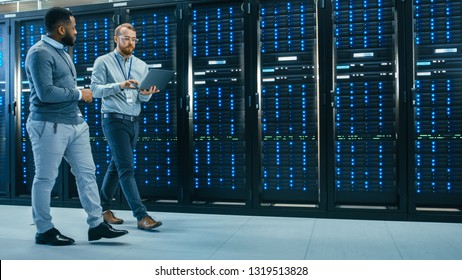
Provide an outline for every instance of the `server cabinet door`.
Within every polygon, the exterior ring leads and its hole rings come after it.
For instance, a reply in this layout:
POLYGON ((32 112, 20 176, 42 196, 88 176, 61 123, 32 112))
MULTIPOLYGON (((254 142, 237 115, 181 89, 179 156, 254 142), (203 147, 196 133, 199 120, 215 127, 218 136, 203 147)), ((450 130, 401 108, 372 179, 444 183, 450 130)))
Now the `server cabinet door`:
POLYGON ((7 70, 9 65, 8 60, 9 45, 8 26, 5 22, 0 22, 0 197, 3 197, 9 194, 9 170, 8 168, 9 158, 7 146, 8 145, 7 140, 8 134, 7 132, 9 124, 9 117, 7 95, 9 90, 9 86, 7 89, 8 71, 7 70))
POLYGON ((398 175, 397 120, 397 90, 398 86, 397 57, 397 16, 394 0, 341 1, 343 0, 333 0, 333 58, 334 76, 333 95, 334 145, 333 149, 334 159, 334 192, 333 205, 360 205, 397 206, 399 202, 398 175))
POLYGON ((191 8, 192 80, 191 90, 192 94, 192 109, 190 113, 190 119, 192 132, 193 174, 192 201, 226 201, 245 202, 248 197, 249 181, 246 177, 246 166, 249 159, 246 154, 245 114, 244 69, 244 22, 242 6, 242 2, 238 1, 215 3, 193 4, 191 8))
POLYGON ((261 203, 276 202, 286 203, 319 204, 319 171, 318 114, 317 69, 317 36, 316 5, 314 1, 303 0, 283 1, 260 1, 260 56, 261 112, 259 116, 259 126, 261 141, 261 184, 260 199, 261 203))
MULTIPOLYGON (((97 57, 114 51, 114 30, 116 26, 115 20, 114 11, 106 11, 102 10, 98 14, 85 12, 75 13, 77 35, 76 42, 73 48, 69 50, 77 71, 77 85, 81 89, 90 87, 93 64, 97 57)), ((101 125, 101 98, 95 98, 92 103, 79 102, 79 107, 90 129, 90 142, 94 161, 96 168, 96 179, 99 186, 101 186, 106 171, 110 161, 110 154, 109 147, 103 133, 101 125)), ((74 176, 69 175, 68 199, 73 199, 78 198, 78 195, 74 176)))
POLYGON ((414 185, 409 185, 415 198, 415 207, 460 207, 462 203, 462 61, 462 2, 453 0, 444 0, 436 1, 424 0, 414 2, 413 10, 414 20, 414 73, 412 146, 414 151, 409 161, 413 164, 413 169, 410 175, 414 178, 414 185))
MULTIPOLYGON (((177 85, 176 78, 168 84, 165 90, 153 95, 150 101, 142 104, 139 139, 136 151, 136 178, 140 194, 143 199, 149 199, 178 200, 180 175, 178 153, 177 98, 177 85)), ((176 15, 176 6, 165 6, 163 7, 133 7, 128 10, 128 22, 132 24, 137 31, 137 37, 140 39, 133 54, 146 62, 152 68, 177 71, 177 39, 178 21, 176 15)))
MULTIPOLYGON (((25 70, 25 61, 28 50, 36 43, 41 40, 41 36, 46 34, 45 28, 43 24, 43 16, 39 17, 15 21, 16 37, 16 43, 18 44, 15 50, 18 50, 16 63, 18 64, 14 67, 19 67, 19 75, 17 84, 18 88, 15 88, 15 97, 18 102, 17 113, 15 121, 15 143, 16 145, 15 166, 16 177, 13 195, 19 198, 25 197, 29 197, 31 193, 31 188, 35 171, 33 153, 26 127, 27 118, 29 114, 29 105, 30 89, 25 70)), ((60 171, 51 194, 53 199, 61 201, 63 192, 62 187, 62 167, 60 171)))

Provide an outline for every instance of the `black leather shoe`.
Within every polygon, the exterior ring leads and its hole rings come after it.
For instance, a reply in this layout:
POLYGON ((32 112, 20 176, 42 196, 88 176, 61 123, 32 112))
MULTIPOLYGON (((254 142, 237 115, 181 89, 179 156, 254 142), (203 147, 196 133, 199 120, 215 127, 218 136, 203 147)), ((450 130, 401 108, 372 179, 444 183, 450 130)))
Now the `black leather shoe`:
POLYGON ((37 233, 35 237, 35 240, 36 244, 44 244, 54 246, 63 246, 70 245, 74 244, 75 241, 71 238, 65 236, 60 233, 56 228, 53 228, 43 233, 37 233))
POLYGON ((98 226, 94 228, 90 228, 88 232, 88 237, 89 241, 93 241, 98 240, 102 238, 115 238, 124 235, 128 233, 128 231, 124 230, 119 230, 115 229, 110 225, 105 222, 103 222, 98 226))

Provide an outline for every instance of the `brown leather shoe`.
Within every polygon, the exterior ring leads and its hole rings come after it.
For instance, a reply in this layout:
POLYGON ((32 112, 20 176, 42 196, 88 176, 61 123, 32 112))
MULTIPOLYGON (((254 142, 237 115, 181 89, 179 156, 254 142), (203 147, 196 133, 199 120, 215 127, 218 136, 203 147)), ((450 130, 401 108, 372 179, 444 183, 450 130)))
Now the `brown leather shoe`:
POLYGON ((104 221, 110 224, 123 224, 124 221, 122 219, 115 217, 114 213, 110 210, 107 210, 102 213, 104 221))
POLYGON ((139 221, 138 220, 137 226, 138 224, 138 229, 146 230, 150 230, 151 229, 156 228, 162 225, 162 222, 160 221, 155 221, 152 217, 148 216, 146 216, 139 221))

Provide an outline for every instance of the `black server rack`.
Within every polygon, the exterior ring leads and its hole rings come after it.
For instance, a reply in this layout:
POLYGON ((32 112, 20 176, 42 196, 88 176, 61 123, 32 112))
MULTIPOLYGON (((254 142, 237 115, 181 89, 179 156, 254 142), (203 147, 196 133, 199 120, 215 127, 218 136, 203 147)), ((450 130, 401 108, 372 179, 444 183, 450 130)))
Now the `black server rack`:
POLYGON ((243 202, 248 199, 249 181, 246 177, 246 167, 249 159, 246 155, 245 108, 244 73, 244 26, 243 3, 239 1, 218 3, 194 4, 191 7, 192 89, 192 109, 190 113, 190 119, 192 131, 192 155, 193 165, 192 200, 199 201, 224 201, 243 202))
MULTIPOLYGON (((177 100, 177 89, 176 78, 169 83, 165 90, 153 95, 150 101, 142 104, 139 140, 137 145, 135 167, 136 165, 136 178, 141 197, 145 199, 149 198, 178 201, 180 178, 178 151, 177 100)), ((140 40, 137 44, 133 54, 146 62, 150 68, 156 68, 177 71, 177 39, 178 25, 176 5, 170 6, 131 8, 127 10, 127 21, 133 25, 137 31, 137 36, 140 40)))
POLYGON ((394 0, 382 0, 348 1, 334 0, 333 4, 333 55, 334 81, 332 98, 334 139, 334 190, 333 205, 378 206, 397 207, 399 203, 398 172, 399 165, 398 150, 397 86, 398 81, 397 62, 397 15, 394 0))
MULTIPOLYGON (((97 57, 113 51, 115 47, 114 40, 114 31, 118 23, 129 22, 136 28, 139 41, 136 46, 134 54, 146 62, 150 68, 158 68, 176 70, 176 33, 177 25, 174 5, 169 7, 145 8, 128 7, 122 11, 118 9, 113 9, 96 14, 84 11, 76 13, 77 42, 72 52, 78 75, 78 86, 87 88, 91 82, 91 74, 93 63, 97 57), (115 22, 120 18, 120 22, 115 22)), ((139 136, 136 150, 134 152, 135 176, 140 194, 145 201, 153 199, 177 199, 178 193, 178 167, 176 113, 177 103, 176 84, 173 80, 165 91, 153 96, 149 102, 142 104, 139 136)), ((101 99, 96 99, 90 104, 80 104, 81 110, 90 126, 90 137, 95 164, 98 184, 101 185, 111 157, 110 151, 101 128, 101 99)), ((70 196, 77 194, 74 186, 70 196)), ((71 179, 70 185, 75 185, 71 179)))
MULTIPOLYGON (((16 113, 15 136, 18 140, 16 143, 16 162, 14 196, 19 197, 26 197, 30 196, 31 188, 35 171, 32 148, 30 142, 26 129, 26 124, 29 113, 29 105, 30 89, 25 70, 25 61, 28 50, 36 43, 41 40, 41 36, 46 34, 42 16, 37 19, 27 19, 19 20, 15 22, 18 48, 16 48, 18 57, 17 61, 19 69, 19 88, 15 89, 16 98, 18 103, 16 113)), ((62 199, 62 171, 61 169, 52 192, 53 199, 62 199)))
POLYGON ((462 2, 453 0, 414 0, 413 4, 414 24, 413 28, 414 36, 414 64, 413 119, 412 143, 410 145, 414 150, 413 156, 410 160, 413 164, 413 168, 410 172, 414 185, 408 184, 415 197, 415 207, 454 207, 459 208, 462 204, 462 58, 462 2))
MULTIPOLYGON (((107 11, 103 10, 96 14, 75 13, 77 35, 75 44, 73 48, 69 50, 77 71, 77 84, 80 89, 90 87, 91 81, 92 68, 96 58, 114 50, 114 30, 116 25, 114 21, 115 17, 114 11, 107 11)), ((110 151, 103 133, 101 125, 101 99, 95 98, 92 103, 79 102, 79 107, 90 129, 90 140, 94 162, 96 167, 96 179, 99 186, 101 186, 106 171, 110 161, 110 151)), ((78 195, 74 177, 70 176, 67 198, 78 198, 78 195)))
POLYGON ((8 45, 9 39, 8 32, 8 25, 0 21, 0 196, 4 196, 9 193, 8 186, 8 178, 9 178, 7 166, 9 161, 7 153, 7 141, 8 119, 8 114, 7 93, 6 82, 8 78, 8 56, 9 58, 8 52, 9 48, 8 45))
POLYGON ((261 203, 276 202, 294 202, 308 204, 318 204, 320 189, 319 176, 318 117, 317 62, 316 5, 314 1, 260 1, 260 33, 261 113, 260 118, 262 183, 260 198, 261 203))

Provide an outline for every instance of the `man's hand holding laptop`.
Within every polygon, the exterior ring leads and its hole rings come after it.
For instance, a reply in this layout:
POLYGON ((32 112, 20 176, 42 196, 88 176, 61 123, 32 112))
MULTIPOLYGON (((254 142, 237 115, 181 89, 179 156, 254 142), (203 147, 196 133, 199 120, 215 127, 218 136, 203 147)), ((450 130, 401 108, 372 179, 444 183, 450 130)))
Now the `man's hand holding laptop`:
MULTIPOLYGON (((140 84, 137 80, 131 79, 120 83, 120 88, 123 89, 139 89, 139 84, 140 84)), ((152 86, 148 89, 142 89, 141 88, 140 93, 144 95, 148 95, 160 92, 160 91, 156 86, 152 86)))

